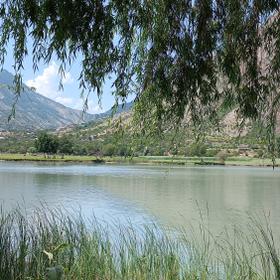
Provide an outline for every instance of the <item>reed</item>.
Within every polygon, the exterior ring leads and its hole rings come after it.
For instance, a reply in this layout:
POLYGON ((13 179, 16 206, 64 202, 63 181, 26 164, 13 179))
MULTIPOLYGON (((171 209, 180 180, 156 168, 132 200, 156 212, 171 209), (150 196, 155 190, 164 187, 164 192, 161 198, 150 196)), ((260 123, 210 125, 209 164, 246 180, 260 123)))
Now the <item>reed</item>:
POLYGON ((176 233, 161 230, 156 225, 149 225, 138 228, 132 226, 124 227, 116 225, 112 227, 101 225, 95 220, 84 220, 81 215, 75 215, 59 209, 51 210, 46 207, 42 207, 27 215, 20 208, 7 212, 0 210, 0 280, 55 279, 111 279, 137 280, 152 279, 162 280, 175 279, 280 279, 280 266, 278 249, 274 235, 268 222, 264 223, 255 218, 250 219, 250 231, 246 234, 240 230, 234 228, 230 233, 226 232, 218 237, 214 237, 203 224, 197 226, 197 230, 177 230, 176 233))

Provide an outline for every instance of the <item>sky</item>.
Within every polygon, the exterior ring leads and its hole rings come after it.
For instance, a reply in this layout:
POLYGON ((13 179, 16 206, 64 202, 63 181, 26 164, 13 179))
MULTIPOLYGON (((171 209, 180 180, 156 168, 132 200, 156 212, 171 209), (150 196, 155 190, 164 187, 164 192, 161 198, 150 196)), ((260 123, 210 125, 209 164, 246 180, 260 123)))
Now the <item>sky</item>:
MULTIPOLYGON (((84 102, 81 96, 81 91, 79 88, 79 83, 78 79, 81 68, 81 57, 78 56, 77 59, 66 72, 63 81, 64 90, 59 90, 59 85, 60 77, 58 73, 59 66, 59 62, 54 58, 48 65, 44 64, 39 64, 39 71, 33 72, 32 55, 26 57, 24 64, 24 70, 22 71, 23 77, 23 81, 27 86, 35 88, 37 92, 53 100, 71 108, 82 110, 84 102)), ((101 104, 99 104, 96 94, 92 93, 90 94, 88 104, 88 113, 94 114, 104 112, 110 109, 115 104, 115 98, 112 94, 111 82, 106 79, 103 89, 103 95, 101 99, 101 104)), ((14 74, 13 64, 14 62, 12 52, 12 44, 7 49, 7 54, 3 68, 13 74, 14 74)), ((32 51, 32 45, 28 42, 28 48, 32 51)), ((127 101, 131 101, 134 97, 130 97, 127 101)))

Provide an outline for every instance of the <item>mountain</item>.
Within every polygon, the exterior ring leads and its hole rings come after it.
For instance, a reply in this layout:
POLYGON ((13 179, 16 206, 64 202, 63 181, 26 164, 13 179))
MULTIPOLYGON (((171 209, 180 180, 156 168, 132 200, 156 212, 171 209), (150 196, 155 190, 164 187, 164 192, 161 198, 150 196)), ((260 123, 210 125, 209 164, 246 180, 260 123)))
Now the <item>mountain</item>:
POLYGON ((113 107, 109 110, 103 113, 95 114, 94 117, 93 121, 104 119, 108 119, 107 118, 112 116, 113 115, 117 115, 128 112, 132 109, 134 101, 130 101, 132 102, 122 103, 124 104, 119 104, 115 107, 113 107))
MULTIPOLYGON (((15 95, 12 89, 13 85, 14 76, 5 70, 0 73, 0 131, 29 131, 45 129, 55 129, 75 124, 85 123, 110 116, 112 113, 112 109, 104 113, 94 115, 86 113, 82 114, 82 111, 69 108, 37 93, 31 90, 31 89, 24 85, 24 89, 16 105, 16 112, 15 117, 8 123, 8 118, 11 113, 12 107, 15 101, 15 95)), ((131 108, 132 103, 122 108, 121 104, 116 110, 116 114, 131 108)))

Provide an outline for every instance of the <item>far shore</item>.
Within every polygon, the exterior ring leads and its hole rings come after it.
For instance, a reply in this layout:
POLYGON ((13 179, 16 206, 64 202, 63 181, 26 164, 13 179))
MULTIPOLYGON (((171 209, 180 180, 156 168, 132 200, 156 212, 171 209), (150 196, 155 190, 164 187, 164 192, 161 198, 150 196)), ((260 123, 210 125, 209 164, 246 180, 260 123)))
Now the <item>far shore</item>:
MULTIPOLYGON (((138 164, 161 164, 178 165, 201 166, 211 166, 215 165, 222 166, 241 166, 264 167, 273 167, 273 163, 271 159, 267 158, 263 159, 244 156, 229 157, 223 162, 216 157, 195 157, 173 156, 150 156, 126 157, 119 157, 115 156, 111 157, 82 156, 76 155, 55 155, 33 154, 20 154, 0 153, 0 160, 5 161, 23 161, 46 162, 66 162, 89 163, 115 163, 138 164)), ((280 159, 276 159, 275 167, 280 166, 280 159)))

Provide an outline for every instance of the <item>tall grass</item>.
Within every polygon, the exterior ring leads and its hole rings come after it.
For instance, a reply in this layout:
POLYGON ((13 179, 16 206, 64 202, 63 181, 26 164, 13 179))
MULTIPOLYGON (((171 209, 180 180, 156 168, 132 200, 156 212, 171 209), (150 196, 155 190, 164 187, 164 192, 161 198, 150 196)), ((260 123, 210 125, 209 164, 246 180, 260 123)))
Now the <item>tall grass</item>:
POLYGON ((59 210, 38 209, 31 215, 26 215, 19 208, 10 212, 0 211, 0 280, 25 279, 61 279, 58 274, 63 273, 65 279, 124 279, 131 280, 154 279, 161 280, 174 279, 280 279, 280 269, 279 254, 274 236, 268 223, 261 223, 257 220, 252 218, 250 224, 250 230, 247 234, 235 228, 231 233, 225 233, 219 237, 214 237, 203 225, 199 225, 199 230, 181 230, 174 234, 164 233, 155 226, 147 226, 141 229, 117 226, 110 230, 94 221, 86 221, 79 215, 74 216, 59 210))

